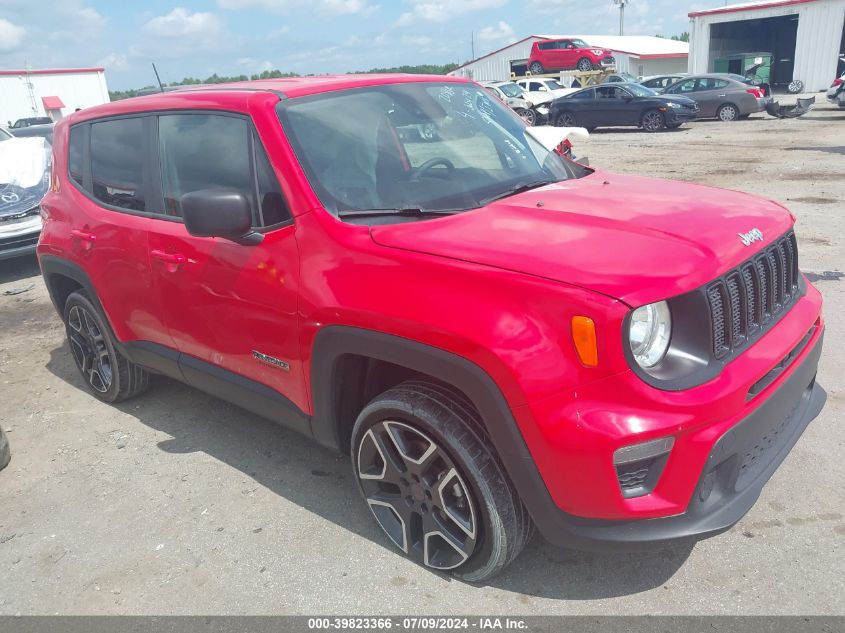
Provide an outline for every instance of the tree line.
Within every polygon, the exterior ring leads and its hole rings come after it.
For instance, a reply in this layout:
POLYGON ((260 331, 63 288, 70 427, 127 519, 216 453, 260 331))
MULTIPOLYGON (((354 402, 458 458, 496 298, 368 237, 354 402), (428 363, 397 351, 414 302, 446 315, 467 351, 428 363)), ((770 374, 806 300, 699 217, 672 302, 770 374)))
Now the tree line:
MULTIPOLYGON (((164 83, 164 87, 171 87, 206 84, 232 83, 241 81, 295 77, 302 76, 297 73, 285 72, 275 69, 249 75, 221 76, 215 73, 204 79, 188 77, 176 82, 164 83)), ((365 71, 357 71, 356 74, 388 73, 423 74, 445 75, 459 66, 455 62, 443 65, 426 64, 413 66, 409 65, 387 68, 376 68, 365 71)), ((109 91, 110 100, 115 101, 137 96, 157 89, 156 85, 151 84, 139 89, 109 91)))

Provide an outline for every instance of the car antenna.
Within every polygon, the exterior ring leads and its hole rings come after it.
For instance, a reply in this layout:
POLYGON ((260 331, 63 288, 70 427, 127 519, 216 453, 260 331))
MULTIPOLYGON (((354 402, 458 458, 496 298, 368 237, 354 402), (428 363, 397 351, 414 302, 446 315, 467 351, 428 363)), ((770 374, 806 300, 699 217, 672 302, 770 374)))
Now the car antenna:
POLYGON ((164 92, 162 84, 157 70, 154 62, 151 63, 160 89, 160 92, 164 92))

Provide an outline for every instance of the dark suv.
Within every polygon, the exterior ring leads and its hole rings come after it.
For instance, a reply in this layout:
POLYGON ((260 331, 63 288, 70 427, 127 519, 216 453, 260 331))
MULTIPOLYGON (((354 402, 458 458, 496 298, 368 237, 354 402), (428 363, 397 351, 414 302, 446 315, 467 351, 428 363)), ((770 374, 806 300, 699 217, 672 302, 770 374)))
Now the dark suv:
POLYGON ((37 250, 45 282, 66 328, 70 351, 91 393, 113 403, 143 393, 153 373, 167 375, 296 429, 325 446, 348 453, 367 509, 397 548, 425 566, 474 581, 487 580, 516 557, 536 526, 551 542, 568 547, 642 547, 719 534, 741 518, 824 402, 815 380, 824 330, 820 294, 800 272, 792 215, 778 204, 734 192, 589 170, 555 152, 565 130, 532 128, 477 84, 460 79, 404 75, 361 75, 270 80, 178 91, 111 103, 72 114, 55 126, 53 183, 41 206, 45 224, 37 250), (430 139, 411 132, 432 126, 430 139))

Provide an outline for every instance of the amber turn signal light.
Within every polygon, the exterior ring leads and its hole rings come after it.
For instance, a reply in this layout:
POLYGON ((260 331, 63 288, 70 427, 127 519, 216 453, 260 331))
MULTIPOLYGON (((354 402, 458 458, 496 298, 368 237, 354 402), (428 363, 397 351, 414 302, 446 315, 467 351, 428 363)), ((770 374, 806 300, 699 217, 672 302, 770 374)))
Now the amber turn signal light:
POLYGON ((594 367, 598 365, 598 357, 596 331, 594 322, 591 318, 582 316, 574 316, 572 319, 572 335, 574 344, 580 360, 583 365, 590 367, 594 367))

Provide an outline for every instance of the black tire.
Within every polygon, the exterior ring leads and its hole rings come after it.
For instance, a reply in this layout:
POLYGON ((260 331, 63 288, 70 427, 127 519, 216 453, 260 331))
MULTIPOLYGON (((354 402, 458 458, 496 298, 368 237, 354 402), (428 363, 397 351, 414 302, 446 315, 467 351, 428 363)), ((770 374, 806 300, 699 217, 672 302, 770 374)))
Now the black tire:
POLYGON ((538 75, 544 73, 544 68, 540 62, 535 61, 530 64, 529 69, 532 75, 538 75))
POLYGON ((719 107, 716 114, 716 118, 724 122, 734 122, 740 119, 740 111, 734 104, 728 103, 719 107))
POLYGON ((133 397, 145 391, 149 385, 149 373, 128 360, 117 350, 112 332, 98 309, 82 291, 72 293, 66 301, 63 316, 72 356, 89 389, 95 397, 105 402, 116 403, 133 397))
POLYGON ((562 112, 556 116, 554 123, 555 127, 578 127, 577 120, 574 114, 570 112, 562 112))
POLYGON ((4 469, 10 462, 11 456, 10 446, 6 435, 1 426, 0 428, 0 470, 4 469))
POLYGON ((800 80, 794 80, 788 84, 788 92, 791 94, 798 94, 804 91, 804 83, 800 80))
POLYGON ((465 396, 448 386, 426 381, 406 381, 378 396, 363 409, 354 426, 351 444, 353 470, 361 492, 376 521, 389 537, 409 558, 435 571, 447 572, 468 582, 482 582, 490 579, 515 559, 533 534, 533 524, 484 431, 480 417, 465 396))
POLYGON ((666 129, 666 124, 665 115, 658 110, 648 110, 643 115, 641 121, 641 128, 647 132, 653 133, 662 131, 666 129))
POLYGON ((585 72, 592 71, 594 68, 592 61, 588 58, 584 57, 577 62, 576 69, 581 72, 585 72))

